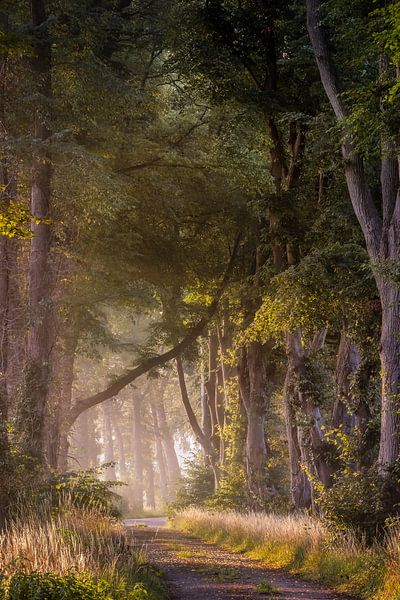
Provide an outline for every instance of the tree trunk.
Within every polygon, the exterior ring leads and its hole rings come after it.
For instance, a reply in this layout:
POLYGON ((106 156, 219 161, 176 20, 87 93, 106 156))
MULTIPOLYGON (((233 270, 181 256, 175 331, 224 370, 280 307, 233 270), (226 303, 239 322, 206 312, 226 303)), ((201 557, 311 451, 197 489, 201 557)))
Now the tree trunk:
MULTIPOLYGON (((353 144, 351 133, 344 137, 342 152, 347 185, 354 212, 363 232, 368 252, 372 265, 388 261, 399 261, 400 220, 399 162, 394 152, 389 151, 383 138, 381 145, 381 216, 374 203, 373 195, 366 175, 362 156, 358 154, 353 144)), ((397 285, 388 278, 384 278, 378 268, 374 273, 382 307, 381 350, 380 354, 382 379, 381 430, 379 457, 378 461, 380 474, 386 477, 399 457, 400 447, 400 368, 399 363, 400 341, 400 293, 397 285)), ((323 16, 321 12, 321 0, 307 0, 307 19, 308 29, 323 86, 338 121, 343 121, 348 113, 333 65, 333 59, 327 33, 323 25, 323 16)))
POLYGON ((317 476, 326 487, 330 487, 332 470, 326 458, 326 451, 327 447, 323 429, 324 421, 319 408, 312 382, 309 377, 306 359, 310 360, 312 356, 322 348, 326 332, 322 331, 317 334, 308 350, 304 346, 301 333, 299 330, 294 333, 287 334, 287 352, 292 381, 294 385, 294 396, 292 407, 297 407, 298 415, 298 438, 302 461, 311 474, 317 476))
POLYGON ((294 401, 292 374, 292 369, 288 365, 284 387, 283 394, 288 445, 290 471, 291 491, 291 497, 293 505, 297 509, 301 509, 310 508, 312 501, 312 492, 310 482, 302 466, 302 457, 296 415, 296 411, 293 405, 294 401))
POLYGON ((217 378, 217 372, 218 364, 217 366, 218 352, 218 339, 216 334, 210 331, 209 336, 209 359, 208 378, 205 384, 207 401, 211 418, 211 428, 212 432, 211 439, 212 443, 218 455, 220 452, 220 443, 221 441, 219 433, 218 412, 217 405, 218 401, 217 378))
POLYGON ((241 394, 247 415, 246 462, 247 480, 251 507, 255 510, 262 510, 265 506, 267 500, 273 492, 268 484, 267 464, 269 457, 269 451, 266 441, 265 422, 268 403, 266 375, 266 368, 264 356, 265 349, 259 342, 255 341, 242 348, 239 363, 239 378, 241 394))
POLYGON ((224 382, 222 369, 220 366, 217 371, 217 380, 216 403, 216 408, 218 424, 219 452, 219 462, 221 466, 224 464, 225 454, 224 427, 225 429, 225 417, 226 413, 225 408, 224 382))
POLYGON ((111 416, 111 421, 114 433, 115 433, 115 440, 117 444, 118 452, 119 478, 124 482, 126 482, 128 477, 127 470, 126 457, 124 441, 118 419, 119 415, 112 413, 111 416))
POLYGON ((52 354, 52 367, 51 380, 49 388, 48 414, 46 421, 47 453, 47 459, 49 466, 62 472, 66 471, 68 467, 68 454, 69 448, 67 419, 71 405, 72 399, 72 389, 74 377, 74 371, 75 355, 77 344, 77 338, 74 334, 68 336, 60 340, 52 354))
POLYGON ((198 442, 209 459, 213 471, 215 490, 218 486, 220 473, 219 474, 218 456, 216 453, 215 449, 208 438, 207 439, 199 424, 190 402, 186 385, 184 371, 181 358, 177 357, 176 361, 177 367, 178 377, 182 400, 191 428, 198 442))
POLYGON ((352 392, 352 379, 359 368, 361 361, 359 353, 353 343, 347 335, 345 329, 342 329, 336 363, 335 376, 336 397, 333 410, 332 421, 333 428, 337 428, 341 427, 345 434, 349 434, 353 430, 356 423, 356 413, 357 409, 352 392))
POLYGON ((159 425, 156 408, 153 400, 150 405, 153 423, 154 438, 156 447, 156 457, 158 468, 159 477, 160 485, 160 495, 164 502, 170 499, 168 493, 168 483, 166 466, 165 462, 164 453, 162 445, 162 438, 160 430, 159 425))
POLYGON ((400 328, 400 291, 388 282, 382 282, 381 287, 382 317, 381 346, 380 354, 382 379, 381 429, 380 447, 378 460, 382 474, 394 465, 400 454, 400 328))
MULTIPOLYGON (((51 157, 48 151, 44 151, 36 148, 32 166, 31 203, 31 212, 37 220, 32 223, 33 236, 31 242, 28 279, 29 295, 29 323, 27 339, 27 351, 18 413, 17 426, 22 447, 26 454, 34 459, 38 466, 44 466, 44 432, 45 412, 49 386, 49 367, 52 342, 51 335, 52 330, 50 298, 50 264, 49 260, 51 227, 45 220, 50 217, 52 170, 51 157)), ((46 26, 47 17, 44 0, 31 0, 33 28, 42 28, 33 45, 34 55, 31 62, 35 81, 37 97, 48 100, 51 96, 51 45, 46 26)), ((47 106, 41 105, 34 111, 33 134, 36 141, 46 142, 50 135, 47 123, 47 106)))
MULTIPOLYGON (((212 427, 211 416, 207 394, 204 369, 204 365, 202 363, 201 380, 201 387, 200 391, 201 397, 201 427, 203 432, 205 436, 211 443, 212 433, 212 427)), ((204 461, 206 466, 210 466, 210 462, 208 457, 203 448, 204 461)))
POLYGON ((173 485, 181 478, 181 472, 177 455, 175 449, 174 440, 167 421, 163 399, 161 397, 156 404, 156 410, 161 436, 162 443, 164 448, 169 480, 173 485))
POLYGON ((143 509, 143 449, 142 436, 142 408, 143 398, 139 395, 133 396, 133 429, 132 450, 134 462, 134 505, 137 510, 142 511, 143 509))
POLYGON ((107 481, 116 481, 115 464, 114 443, 111 417, 112 407, 109 402, 105 402, 102 406, 103 418, 103 432, 104 454, 105 463, 110 463, 105 470, 104 476, 107 481))
MULTIPOLYGON (((19 244, 19 240, 13 239, 7 242, 8 289, 7 312, 7 395, 10 400, 8 408, 9 418, 15 418, 17 407, 18 392, 25 361, 25 341, 27 326, 27 318, 26 309, 22 299, 22 290, 26 277, 25 269, 27 266, 27 259, 25 248, 19 244)), ((15 177, 12 182, 12 198, 16 198, 17 191, 16 188, 17 183, 15 177)))
POLYGON ((95 411, 85 411, 80 417, 77 423, 75 441, 79 453, 77 459, 79 467, 84 470, 98 467, 98 461, 99 449, 96 438, 96 429, 94 421, 94 415, 95 411))
MULTIPOLYGON (((7 431, 8 403, 7 375, 8 369, 8 330, 9 274, 8 252, 9 240, 4 236, 0 235, 0 521, 2 521, 7 511, 8 503, 8 494, 10 470, 10 459, 8 435, 7 431)), ((7 70, 7 56, 3 54, 0 58, 0 123, 2 130, 6 132, 6 123, 5 110, 6 94, 5 81, 7 70)), ((0 201, 3 206, 9 203, 10 184, 7 161, 5 157, 0 160, 0 201)), ((8 17, 0 11, 0 24, 4 32, 8 30, 8 17)))
POLYGON ((155 492, 154 479, 154 471, 152 457, 151 452, 147 459, 145 467, 146 479, 146 504, 149 509, 155 510, 156 508, 155 492))

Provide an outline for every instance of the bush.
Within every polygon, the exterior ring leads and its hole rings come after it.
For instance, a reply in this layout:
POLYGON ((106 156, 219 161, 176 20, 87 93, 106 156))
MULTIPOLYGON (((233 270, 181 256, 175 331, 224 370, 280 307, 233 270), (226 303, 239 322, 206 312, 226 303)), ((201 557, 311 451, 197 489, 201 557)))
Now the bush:
POLYGON ((384 479, 377 475, 376 467, 362 467, 356 470, 357 442, 357 437, 351 438, 338 429, 328 433, 338 451, 338 460, 339 468, 333 476, 332 486, 328 489, 316 484, 318 495, 316 502, 319 507, 328 526, 333 532, 342 532, 350 530, 370 544, 378 537, 382 537, 386 531, 387 525, 392 523, 400 513, 400 461, 397 462, 384 479))
POLYGON ((64 473, 54 473, 45 483, 39 491, 44 499, 48 495, 52 508, 60 508, 66 503, 82 509, 94 509, 106 515, 117 517, 121 517, 122 498, 111 489, 125 484, 114 481, 103 481, 98 478, 107 465, 101 467, 84 471, 71 471, 64 473))
POLYGON ((191 459, 187 459, 185 463, 185 473, 178 484, 175 501, 170 506, 171 511, 180 510, 190 506, 203 506, 205 502, 212 497, 214 490, 214 476, 211 467, 204 465, 203 457, 199 454, 192 457, 191 459))
POLYGON ((108 596, 105 589, 101 589, 101 584, 96 583, 92 578, 87 575, 67 575, 62 577, 51 573, 18 573, 10 578, 3 580, 3 596, 4 600, 38 600, 44 598, 47 600, 107 600, 108 596))
POLYGON ((115 586, 104 578, 97 582, 88 574, 58 576, 53 573, 18 573, 9 578, 3 578, 0 590, 0 600, 112 600, 150 600, 155 597, 149 589, 142 583, 137 583, 130 589, 120 583, 115 586))
POLYGON ((245 510, 248 505, 248 500, 247 487, 244 470, 242 465, 236 465, 235 469, 231 468, 223 473, 218 488, 213 496, 205 500, 204 504, 208 509, 225 511, 230 510, 245 510))

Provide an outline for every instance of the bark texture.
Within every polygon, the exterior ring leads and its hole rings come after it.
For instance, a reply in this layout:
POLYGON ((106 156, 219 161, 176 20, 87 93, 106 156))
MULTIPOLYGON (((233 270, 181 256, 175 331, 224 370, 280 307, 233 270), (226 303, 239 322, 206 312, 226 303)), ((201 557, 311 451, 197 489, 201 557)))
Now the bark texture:
MULTIPOLYGON (((381 178, 381 212, 375 205, 366 174, 362 157, 357 152, 349 135, 342 144, 342 152, 347 185, 354 212, 363 232, 369 256, 373 265, 391 261, 398 261, 400 257, 400 214, 399 169, 398 159, 382 139, 381 178)), ((384 278, 380 270, 375 269, 375 278, 382 306, 381 350, 380 354, 382 378, 381 426, 379 457, 380 473, 385 476, 399 457, 400 447, 400 368, 399 364, 400 348, 400 292, 389 278, 384 278)), ((348 112, 343 100, 342 90, 335 72, 327 33, 322 24, 323 17, 321 0, 307 0, 308 29, 323 86, 338 121, 343 121, 348 112)))
POLYGON ((267 444, 265 427, 267 410, 269 401, 267 387, 265 356, 265 348, 258 342, 251 342, 248 346, 242 347, 239 362, 239 375, 240 391, 247 417, 246 448, 246 467, 249 495, 252 508, 256 510, 263 509, 268 498, 274 493, 268 482, 267 464, 270 454, 267 444))
POLYGON ((33 46, 34 55, 31 62, 39 104, 33 114, 33 134, 36 141, 32 166, 31 199, 31 212, 37 220, 32 223, 33 236, 31 241, 28 276, 29 298, 29 321, 26 358, 17 424, 23 450, 41 465, 44 463, 44 427, 49 383, 52 322, 51 324, 50 246, 51 226, 45 221, 50 218, 51 199, 52 165, 50 153, 45 149, 50 133, 48 122, 48 103, 51 97, 51 44, 46 26, 47 16, 44 0, 31 0, 32 23, 36 31, 41 27, 40 36, 37 32, 33 46))
MULTIPOLYGON (((324 422, 318 402, 318 393, 313 384, 308 364, 315 354, 322 349, 326 334, 325 330, 317 333, 307 349, 304 344, 300 330, 287 334, 287 342, 288 370, 286 378, 285 397, 290 462, 292 469, 292 498, 294 502, 309 503, 309 492, 308 487, 304 482, 300 471, 305 468, 312 476, 316 476, 328 488, 331 482, 332 469, 327 456, 327 444, 324 433, 324 422), (293 431, 296 422, 297 435, 293 431), (298 490, 294 489, 295 484, 299 485, 298 490)), ((313 490, 311 485, 311 500, 313 490)))

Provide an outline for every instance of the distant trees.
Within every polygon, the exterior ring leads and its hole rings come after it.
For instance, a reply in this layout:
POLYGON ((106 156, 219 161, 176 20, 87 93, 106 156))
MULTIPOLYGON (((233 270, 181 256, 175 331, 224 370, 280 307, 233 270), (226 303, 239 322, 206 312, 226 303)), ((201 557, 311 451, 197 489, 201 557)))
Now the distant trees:
MULTIPOLYGON (((50 469, 66 470, 74 455, 85 468, 116 456, 118 475, 129 480, 135 471, 137 506, 142 507, 145 488, 149 505, 155 503, 154 490, 168 500, 174 495, 180 475, 167 403, 179 396, 190 442, 197 440, 202 452, 194 470, 214 489, 214 500, 234 507, 239 486, 253 510, 279 506, 287 497, 295 508, 315 507, 321 488, 330 489, 341 477, 339 440, 355 445, 352 473, 371 468, 395 486, 400 438, 398 409, 398 281, 397 48, 395 3, 382 8, 336 1, 322 7, 316 0, 266 3, 219 1, 121 2, 59 2, 32 0, 30 9, 22 2, 6 4, 0 15, 1 36, 0 277, 0 451, 4 466, 20 459, 26 481, 33 472, 45 478, 50 469), (165 395, 166 379, 174 380, 174 393, 165 395), (95 360, 105 373, 92 375, 95 360), (345 53, 351 39, 352 59, 345 53), (123 398, 119 413, 112 407, 123 398), (100 404, 104 423, 95 409, 100 404), (107 369, 105 357, 114 357, 107 369)), ((8 491, 0 501, 6 508, 8 491)))

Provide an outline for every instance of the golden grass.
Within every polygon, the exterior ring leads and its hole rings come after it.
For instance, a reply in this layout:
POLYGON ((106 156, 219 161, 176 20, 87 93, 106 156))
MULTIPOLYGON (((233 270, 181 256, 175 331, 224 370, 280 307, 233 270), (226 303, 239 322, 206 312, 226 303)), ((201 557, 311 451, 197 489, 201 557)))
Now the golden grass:
POLYGON ((383 544, 369 548, 349 533, 333 538, 328 532, 321 521, 308 515, 246 514, 232 512, 216 513, 195 509, 188 509, 175 516, 173 526, 212 542, 263 561, 268 567, 283 568, 293 573, 322 583, 339 591, 368 600, 400 600, 400 527, 394 527, 383 544))
POLYGON ((8 577, 22 571, 28 573, 36 572, 43 573, 51 572, 61 576, 75 572, 87 572, 97 577, 105 576, 110 577, 117 577, 122 567, 125 573, 131 571, 133 579, 146 560, 139 548, 133 546, 121 524, 92 511, 82 511, 71 508, 55 516, 39 517, 33 512, 13 520, 0 535, 0 572, 8 577))

